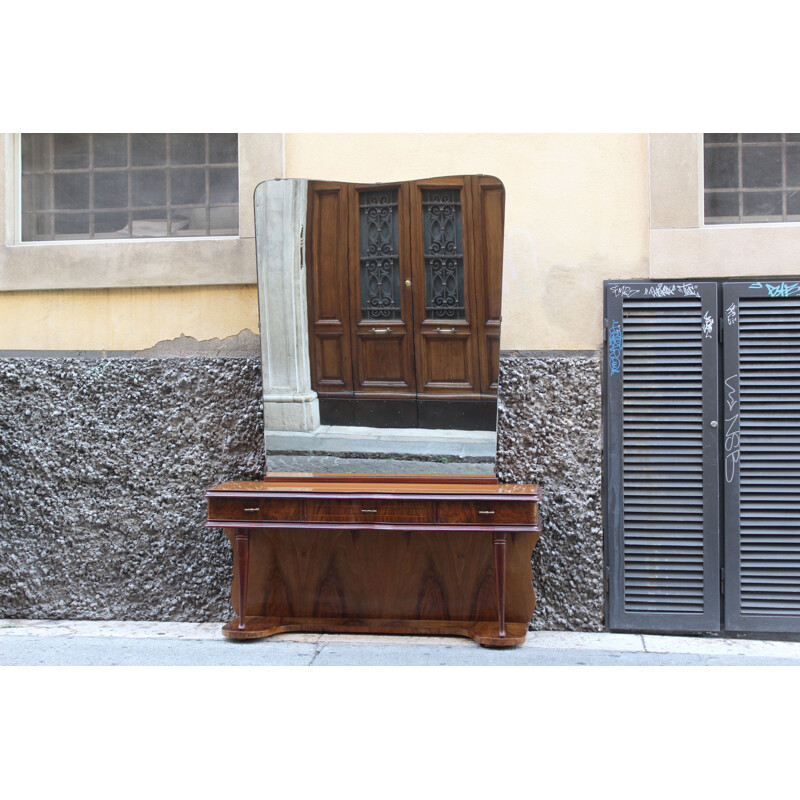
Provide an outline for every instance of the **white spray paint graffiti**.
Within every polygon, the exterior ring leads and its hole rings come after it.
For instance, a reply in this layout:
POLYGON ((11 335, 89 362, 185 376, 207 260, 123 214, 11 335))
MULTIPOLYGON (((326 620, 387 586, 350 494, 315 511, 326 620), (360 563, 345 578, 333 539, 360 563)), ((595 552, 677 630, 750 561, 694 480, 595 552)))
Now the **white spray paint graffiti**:
POLYGON ((686 297, 699 297, 698 289, 696 284, 688 283, 682 284, 658 284, 645 288, 645 295, 657 298, 679 295, 686 297))
POLYGON ((705 338, 711 338, 713 335, 713 330, 714 320, 710 315, 708 311, 706 311, 702 319, 702 328, 705 338))
POLYGON ((629 298, 639 293, 640 290, 627 285, 614 285, 609 290, 617 297, 629 298))
MULTIPOLYGON (((739 415, 738 411, 729 417, 725 416, 725 470, 726 480, 729 484, 735 478, 737 466, 740 458, 740 444, 739 415)), ((733 412, 738 404, 738 374, 734 374, 725 379, 726 395, 725 400, 729 411, 733 412)))
POLYGON ((737 310, 736 305, 734 300, 726 310, 726 315, 727 323, 730 327, 735 324, 737 319, 737 310))
POLYGON ((656 284, 656 285, 647 287, 645 290, 645 295, 656 298, 661 298, 674 295, 676 289, 675 285, 656 284))

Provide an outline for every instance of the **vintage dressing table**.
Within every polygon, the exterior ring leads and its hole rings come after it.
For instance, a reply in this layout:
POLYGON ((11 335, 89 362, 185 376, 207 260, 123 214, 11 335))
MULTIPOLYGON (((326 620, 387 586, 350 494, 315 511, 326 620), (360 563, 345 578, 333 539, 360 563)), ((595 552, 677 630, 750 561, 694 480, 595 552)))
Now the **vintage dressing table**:
MULTIPOLYGON (((500 340, 504 189, 497 178, 475 174, 378 185, 287 179, 262 182, 254 194, 267 474, 263 481, 223 483, 208 490, 208 525, 224 529, 235 551, 231 600, 237 617, 222 628, 227 638, 254 639, 288 631, 461 635, 487 646, 512 646, 523 642, 535 606, 530 558, 540 533, 537 486, 499 484, 494 475, 385 475, 387 450, 375 450, 373 460, 363 457, 363 444, 378 428, 401 429, 396 441, 424 440, 429 459, 419 465, 448 462, 436 448, 436 430, 442 443, 457 432, 473 447, 480 431, 495 431, 500 340), (326 424, 360 439, 354 474, 322 474, 317 450, 312 452, 310 472, 300 456, 283 472, 270 467, 270 438, 279 433, 310 442, 326 424)), ((494 442, 475 467, 486 467, 495 450, 494 442)))
POLYGON ((208 526, 224 528, 234 548, 234 577, 231 595, 237 617, 222 628, 225 636, 234 639, 255 639, 287 631, 459 635, 488 646, 511 646, 523 643, 534 606, 530 559, 539 535, 537 486, 498 483, 491 477, 269 473, 263 482, 227 482, 208 490, 208 526))

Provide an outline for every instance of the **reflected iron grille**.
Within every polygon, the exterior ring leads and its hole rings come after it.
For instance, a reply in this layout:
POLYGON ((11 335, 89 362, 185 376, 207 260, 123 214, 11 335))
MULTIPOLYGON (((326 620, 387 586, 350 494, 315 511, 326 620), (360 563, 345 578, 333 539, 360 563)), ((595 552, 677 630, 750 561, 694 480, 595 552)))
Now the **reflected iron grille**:
POLYGON ((462 223, 460 190, 456 189, 422 190, 423 222, 423 246, 425 269, 426 314, 428 318, 441 319, 465 319, 463 258, 462 245, 462 223))
POLYGON ((397 190, 360 192, 359 203, 360 231, 360 279, 362 320, 400 320, 400 288, 399 273, 398 194, 397 190))

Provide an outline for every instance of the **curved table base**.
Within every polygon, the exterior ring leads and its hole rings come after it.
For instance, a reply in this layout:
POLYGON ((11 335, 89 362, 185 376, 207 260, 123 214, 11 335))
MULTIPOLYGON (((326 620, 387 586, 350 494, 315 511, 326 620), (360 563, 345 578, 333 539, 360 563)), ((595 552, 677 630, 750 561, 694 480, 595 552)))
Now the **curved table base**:
POLYGON ((236 640, 259 639, 286 632, 387 634, 414 635, 462 636, 470 638, 482 646, 495 647, 509 647, 521 644, 525 641, 528 627, 527 623, 505 622, 505 635, 501 637, 498 622, 483 622, 436 620, 347 619, 256 617, 247 617, 244 630, 240 629, 238 617, 222 627, 223 634, 228 638, 236 640))

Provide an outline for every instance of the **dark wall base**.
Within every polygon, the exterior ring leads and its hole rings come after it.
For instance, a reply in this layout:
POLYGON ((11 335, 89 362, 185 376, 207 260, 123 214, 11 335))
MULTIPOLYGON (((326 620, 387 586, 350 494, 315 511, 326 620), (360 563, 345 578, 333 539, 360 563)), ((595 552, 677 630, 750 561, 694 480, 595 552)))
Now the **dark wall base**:
MULTIPOLYGON (((226 621, 233 615, 229 600, 232 560, 228 540, 218 529, 205 529, 205 489, 224 480, 260 478, 265 470, 259 358, 148 358, 144 359, 0 358, 0 618, 226 621)), ((533 557, 537 605, 534 629, 600 630, 603 624, 599 364, 595 357, 533 357, 519 355, 501 357, 497 471, 501 481, 541 483, 543 532, 533 557)))
POLYGON ((500 481, 539 483, 542 496, 541 510, 543 530, 533 555, 534 583, 537 600, 532 627, 537 630, 603 630, 604 620, 603 557, 601 494, 602 489, 601 386, 599 357, 560 355, 556 357, 505 356, 501 358, 497 472, 500 481))
POLYGON ((34 618, 223 621, 231 616, 229 593, 232 560, 228 541, 221 531, 205 528, 205 488, 226 479, 261 477, 264 467, 260 363, 259 359, 23 359, 0 359, 0 617, 34 618))

